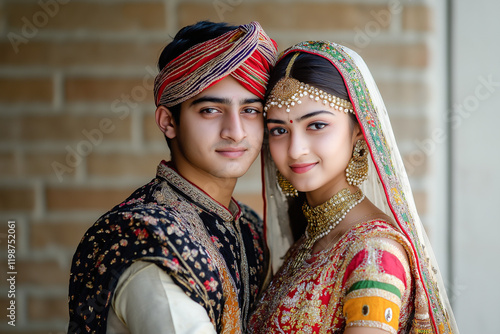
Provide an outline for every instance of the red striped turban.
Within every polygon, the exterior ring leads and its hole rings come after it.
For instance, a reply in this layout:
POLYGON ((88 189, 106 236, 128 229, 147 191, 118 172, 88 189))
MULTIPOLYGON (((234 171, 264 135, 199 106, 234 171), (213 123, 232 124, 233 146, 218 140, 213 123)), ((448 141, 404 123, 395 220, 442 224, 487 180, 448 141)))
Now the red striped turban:
POLYGON ((217 82, 230 75, 252 93, 264 99, 264 97, 271 67, 276 63, 277 46, 275 41, 269 38, 257 22, 252 22, 220 36, 194 46, 174 59, 165 66, 156 77, 154 87, 155 100, 156 106, 163 105, 170 107, 186 101, 217 82))

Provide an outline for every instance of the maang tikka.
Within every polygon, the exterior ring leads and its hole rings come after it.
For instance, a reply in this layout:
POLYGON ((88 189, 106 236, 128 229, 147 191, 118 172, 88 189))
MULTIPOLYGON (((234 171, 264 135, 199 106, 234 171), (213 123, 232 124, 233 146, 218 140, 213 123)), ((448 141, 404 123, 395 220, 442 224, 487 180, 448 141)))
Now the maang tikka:
POLYGON ((296 59, 300 53, 298 52, 293 55, 288 64, 285 72, 285 76, 278 81, 272 90, 268 97, 263 111, 267 112, 271 107, 276 106, 279 108, 285 107, 287 112, 290 112, 290 108, 297 104, 301 104, 301 98, 307 96, 311 99, 329 106, 337 110, 341 111, 354 113, 352 105, 350 101, 337 97, 324 91, 290 77, 291 70, 296 59))
POLYGON ((368 148, 365 140, 361 139, 357 141, 352 154, 352 158, 350 160, 346 169, 346 174, 347 182, 351 185, 359 185, 363 182, 368 178, 368 148))

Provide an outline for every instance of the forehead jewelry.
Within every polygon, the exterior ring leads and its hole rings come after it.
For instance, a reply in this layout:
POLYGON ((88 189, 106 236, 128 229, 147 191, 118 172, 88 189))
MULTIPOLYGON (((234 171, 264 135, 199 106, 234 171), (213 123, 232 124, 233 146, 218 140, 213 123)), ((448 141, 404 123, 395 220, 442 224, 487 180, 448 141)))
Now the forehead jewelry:
POLYGON ((272 90, 265 104, 264 111, 267 112, 271 107, 276 106, 279 108, 285 107, 287 112, 290 112, 290 108, 296 105, 302 103, 301 98, 307 96, 311 99, 329 106, 337 110, 341 111, 354 113, 352 104, 348 101, 327 93, 322 90, 308 84, 303 83, 289 76, 291 69, 295 60, 300 53, 298 52, 294 54, 286 68, 285 76, 278 81, 272 90))

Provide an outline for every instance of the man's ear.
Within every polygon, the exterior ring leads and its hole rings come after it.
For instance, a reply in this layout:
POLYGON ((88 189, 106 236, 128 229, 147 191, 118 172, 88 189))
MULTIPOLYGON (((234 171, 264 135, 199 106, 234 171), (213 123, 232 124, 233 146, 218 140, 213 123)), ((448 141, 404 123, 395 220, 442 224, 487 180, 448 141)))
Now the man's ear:
POLYGON ((155 112, 155 117, 157 125, 167 138, 172 139, 176 137, 176 125, 173 117, 172 116, 172 112, 167 107, 159 105, 155 112))

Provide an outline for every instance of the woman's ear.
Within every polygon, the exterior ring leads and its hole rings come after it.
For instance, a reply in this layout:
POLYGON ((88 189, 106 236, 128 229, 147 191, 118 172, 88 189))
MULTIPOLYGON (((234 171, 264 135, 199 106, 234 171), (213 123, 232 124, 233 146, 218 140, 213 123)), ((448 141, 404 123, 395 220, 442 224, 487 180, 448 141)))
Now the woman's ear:
POLYGON ((358 140, 363 139, 364 139, 364 136, 362 131, 361 128, 357 122, 356 122, 353 127, 352 135, 353 143, 355 144, 358 140))
POLYGON ((173 117, 172 116, 172 112, 166 107, 161 105, 157 107, 155 113, 155 117, 157 125, 167 138, 172 139, 176 137, 176 125, 173 117))

